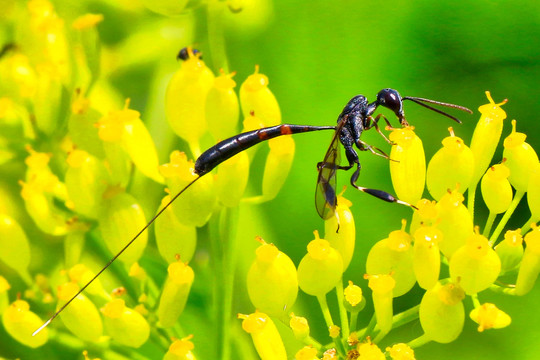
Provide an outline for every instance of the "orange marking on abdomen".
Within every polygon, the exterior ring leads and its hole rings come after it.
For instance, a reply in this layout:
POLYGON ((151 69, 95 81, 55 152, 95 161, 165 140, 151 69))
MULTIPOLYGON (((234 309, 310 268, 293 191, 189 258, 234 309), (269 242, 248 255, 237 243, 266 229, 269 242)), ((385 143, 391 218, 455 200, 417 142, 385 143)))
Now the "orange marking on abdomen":
POLYGON ((292 134, 292 132, 291 128, 287 125, 282 125, 281 130, 280 128, 280 133, 283 135, 288 135, 292 134))
POLYGON ((262 132, 258 132, 258 135, 257 133, 259 139, 263 140, 267 140, 268 138, 268 133, 265 131, 260 131, 262 132))

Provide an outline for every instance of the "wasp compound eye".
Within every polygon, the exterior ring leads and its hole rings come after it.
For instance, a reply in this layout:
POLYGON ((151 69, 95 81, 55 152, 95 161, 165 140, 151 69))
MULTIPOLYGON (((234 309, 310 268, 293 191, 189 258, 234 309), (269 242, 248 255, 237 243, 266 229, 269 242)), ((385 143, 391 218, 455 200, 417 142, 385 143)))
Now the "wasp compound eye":
POLYGON ((392 89, 383 89, 378 93, 377 98, 377 102, 378 104, 387 108, 391 110, 398 116, 403 114, 402 103, 402 99, 400 95, 396 90, 392 89))

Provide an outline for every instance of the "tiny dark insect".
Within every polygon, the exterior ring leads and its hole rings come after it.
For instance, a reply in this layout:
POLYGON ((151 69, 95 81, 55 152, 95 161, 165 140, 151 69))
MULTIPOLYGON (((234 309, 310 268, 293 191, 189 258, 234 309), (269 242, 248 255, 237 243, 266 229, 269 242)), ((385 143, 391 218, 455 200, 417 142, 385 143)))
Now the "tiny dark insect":
POLYGON ((188 48, 190 47, 185 47, 181 49, 177 55, 177 60, 181 60, 184 61, 188 60, 191 56, 197 56, 197 54, 200 59, 202 59, 202 54, 198 49, 188 48))
MULTIPOLYGON (((102 269, 33 334, 35 335, 45 327, 55 318, 132 244, 177 198, 200 178, 231 157, 257 144, 275 137, 300 133, 324 130, 334 130, 334 135, 323 161, 317 164, 318 172, 316 195, 316 209, 321 218, 328 219, 334 214, 337 203, 336 188, 336 170, 348 170, 356 166, 355 171, 349 180, 352 186, 361 191, 385 201, 397 203, 412 207, 412 205, 398 199, 384 191, 362 187, 356 184, 361 168, 356 148, 361 151, 369 151, 376 155, 389 158, 382 150, 368 144, 360 139, 363 132, 373 128, 389 143, 391 143, 381 131, 377 123, 382 117, 389 127, 390 123, 384 115, 380 114, 373 116, 379 105, 393 111, 402 126, 408 126, 403 109, 403 100, 409 100, 460 123, 459 119, 427 104, 433 104, 453 108, 471 113, 471 110, 462 106, 416 97, 402 97, 396 90, 387 88, 378 92, 377 99, 370 104, 364 95, 356 95, 346 105, 338 117, 336 126, 319 126, 283 124, 242 133, 222 141, 203 152, 195 162, 194 171, 198 176, 175 195, 102 269), (347 166, 340 166, 339 161, 339 143, 343 144, 348 162, 347 166)), ((184 49, 188 57, 190 48, 185 48, 180 51, 178 58, 182 56, 184 49)))

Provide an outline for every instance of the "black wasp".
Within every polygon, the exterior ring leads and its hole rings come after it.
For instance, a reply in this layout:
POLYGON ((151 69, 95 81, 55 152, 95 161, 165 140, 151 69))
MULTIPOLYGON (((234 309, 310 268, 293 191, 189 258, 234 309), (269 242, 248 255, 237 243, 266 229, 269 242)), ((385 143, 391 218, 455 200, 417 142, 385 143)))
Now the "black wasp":
POLYGON ((209 172, 224 161, 244 150, 263 141, 279 136, 307 132, 325 130, 334 130, 334 135, 323 161, 318 164, 318 175, 316 197, 316 206, 318 214, 324 219, 328 219, 334 212, 336 205, 336 170, 348 170, 356 166, 356 170, 351 177, 350 182, 357 189, 385 201, 410 205, 381 190, 365 188, 356 184, 361 168, 357 152, 354 147, 361 151, 369 151, 374 154, 388 158, 386 154, 381 150, 364 142, 361 138, 362 132, 374 128, 387 142, 391 143, 381 131, 377 123, 382 117, 388 126, 392 125, 382 113, 373 118, 374 113, 379 106, 386 107, 395 113, 401 125, 408 126, 403 109, 403 100, 410 100, 460 123, 462 122, 455 117, 425 104, 430 103, 454 108, 472 113, 472 111, 464 107, 422 98, 410 97, 402 97, 396 90, 387 88, 380 91, 375 101, 370 104, 364 95, 357 95, 350 100, 339 115, 336 126, 320 126, 284 124, 243 133, 222 141, 207 150, 195 161, 195 172, 198 176, 193 182, 209 172), (339 142, 344 146, 346 156, 349 164, 345 166, 339 165, 339 142))
POLYGON ((357 95, 350 100, 339 115, 336 126, 320 126, 283 124, 242 133, 222 141, 202 153, 195 162, 194 171, 198 176, 181 190, 150 220, 148 224, 135 235, 102 269, 49 319, 34 334, 38 332, 46 326, 74 299, 81 293, 149 227, 179 196, 198 180, 223 162, 235 155, 257 144, 278 136, 324 130, 334 130, 334 135, 323 161, 318 164, 318 175, 316 195, 316 207, 318 213, 323 219, 327 219, 333 215, 337 204, 336 191, 336 170, 347 170, 356 167, 350 181, 355 188, 385 201, 398 203, 410 206, 412 205, 397 199, 385 191, 361 187, 356 184, 361 168, 356 148, 361 151, 369 151, 374 154, 389 158, 383 151, 362 141, 361 136, 364 131, 375 128, 379 134, 389 142, 378 126, 378 122, 382 117, 389 127, 390 123, 384 115, 380 114, 373 116, 379 105, 393 111, 402 126, 408 126, 403 109, 403 100, 409 100, 461 123, 460 119, 432 107, 426 103, 454 108, 472 113, 472 111, 462 106, 416 97, 402 97, 396 90, 387 88, 380 91, 375 101, 370 104, 364 95, 357 95), (339 142, 344 146, 346 156, 349 164, 345 166, 339 165, 339 142))

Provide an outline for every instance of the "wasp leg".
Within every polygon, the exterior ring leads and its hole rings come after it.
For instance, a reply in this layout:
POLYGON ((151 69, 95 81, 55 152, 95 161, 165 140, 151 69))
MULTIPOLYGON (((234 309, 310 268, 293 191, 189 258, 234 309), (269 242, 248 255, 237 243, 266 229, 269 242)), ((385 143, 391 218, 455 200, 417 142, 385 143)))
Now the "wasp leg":
POLYGON ((411 207, 417 209, 415 206, 403 201, 396 198, 392 195, 386 192, 381 190, 373 189, 362 187, 356 184, 360 174, 361 166, 356 153, 352 148, 348 149, 346 147, 346 152, 348 156, 349 161, 354 158, 353 163, 356 164, 356 169, 351 177, 350 182, 352 186, 356 189, 380 199, 384 201, 389 202, 400 204, 411 207))
POLYGON ((370 128, 374 127, 384 140, 391 145, 395 145, 395 143, 388 139, 385 134, 381 131, 379 126, 378 125, 378 121, 380 120, 381 116, 385 121, 387 125, 387 129, 391 130, 395 130, 394 129, 388 119, 382 114, 378 114, 374 119, 371 115, 367 118, 368 122, 367 127, 366 125, 365 130, 369 130, 370 128))
POLYGON ((390 161, 399 162, 399 161, 391 159, 384 151, 374 146, 370 145, 365 142, 361 140, 357 140, 357 145, 360 150, 365 151, 369 151, 375 155, 380 156, 390 161))

